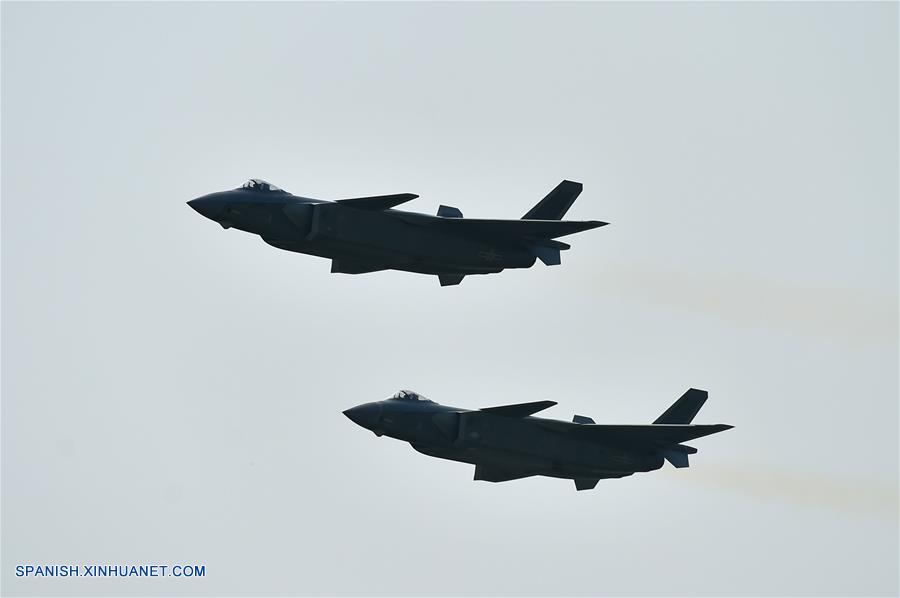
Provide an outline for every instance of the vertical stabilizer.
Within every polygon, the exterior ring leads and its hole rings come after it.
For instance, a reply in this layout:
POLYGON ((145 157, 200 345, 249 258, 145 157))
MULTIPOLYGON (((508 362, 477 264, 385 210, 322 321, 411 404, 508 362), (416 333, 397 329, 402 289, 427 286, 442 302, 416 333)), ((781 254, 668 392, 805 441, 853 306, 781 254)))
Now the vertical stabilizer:
POLYGON ((564 180, 548 194, 527 213, 521 218, 524 220, 561 220, 571 206, 582 191, 583 185, 580 183, 564 180))
POLYGON ((691 388, 687 391, 661 415, 652 423, 657 424, 690 424, 708 398, 708 392, 704 390, 700 390, 691 388))

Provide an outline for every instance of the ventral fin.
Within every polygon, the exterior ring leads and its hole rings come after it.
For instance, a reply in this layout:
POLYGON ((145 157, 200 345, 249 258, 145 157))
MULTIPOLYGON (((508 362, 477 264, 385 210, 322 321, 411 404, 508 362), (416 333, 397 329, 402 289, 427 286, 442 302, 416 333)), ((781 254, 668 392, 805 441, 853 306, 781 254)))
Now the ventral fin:
POLYGON ((341 260, 333 259, 331 267, 331 273, 362 274, 390 269, 390 265, 386 264, 380 264, 360 262, 356 262, 349 260, 341 260))
POLYGON ((441 286, 450 286, 457 285, 461 283, 465 275, 438 275, 441 286))
POLYGON ((589 490, 595 488, 599 481, 599 479, 593 478, 579 478, 574 480, 575 485, 577 491, 585 490, 589 490))
POLYGON ((541 245, 535 245, 531 247, 531 252, 547 266, 560 265, 561 263, 560 249, 541 245))
POLYGON ((503 482, 537 475, 537 472, 533 471, 515 468, 507 468, 480 464, 476 464, 474 478, 472 479, 493 482, 503 482))
POLYGON ((688 453, 674 450, 667 450, 662 452, 663 457, 676 468, 685 468, 689 467, 689 460, 688 453))

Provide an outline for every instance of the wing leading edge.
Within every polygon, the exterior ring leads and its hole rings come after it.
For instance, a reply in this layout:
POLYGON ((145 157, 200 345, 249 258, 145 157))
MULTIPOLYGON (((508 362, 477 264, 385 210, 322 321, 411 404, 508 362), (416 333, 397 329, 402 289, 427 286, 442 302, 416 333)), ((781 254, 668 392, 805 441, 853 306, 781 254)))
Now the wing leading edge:
POLYGON ((490 413, 507 417, 526 417, 543 410, 556 405, 556 401, 541 401, 484 408, 480 410, 481 412, 490 413))
POLYGON ((381 211, 386 210, 419 197, 418 195, 410 193, 403 193, 401 194, 396 194, 343 199, 337 200, 334 202, 342 205, 359 209, 374 211, 381 211))

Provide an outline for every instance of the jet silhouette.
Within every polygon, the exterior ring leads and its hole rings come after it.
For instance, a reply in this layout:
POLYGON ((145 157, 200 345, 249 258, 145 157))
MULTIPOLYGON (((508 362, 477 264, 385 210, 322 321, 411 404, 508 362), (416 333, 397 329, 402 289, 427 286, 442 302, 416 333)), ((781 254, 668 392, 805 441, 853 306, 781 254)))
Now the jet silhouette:
POLYGON ((574 480, 577 490, 593 489, 600 479, 619 478, 659 469, 667 460, 676 468, 689 467, 688 455, 696 453, 696 449, 681 443, 733 428, 726 424, 694 425, 690 423, 706 400, 708 392, 691 388, 650 425, 598 425, 589 417, 575 415, 572 422, 532 417, 535 413, 557 404, 553 400, 485 408, 475 411, 440 405, 412 391, 404 390, 383 401, 368 403, 343 411, 348 418, 379 436, 384 435, 410 443, 415 450, 428 456, 475 464, 474 480, 500 482, 538 475, 574 480))
POLYGON ((465 219, 459 209, 441 205, 436 216, 391 209, 418 196, 410 193, 326 201, 296 196, 260 179, 252 179, 239 188, 210 194, 187 202, 193 209, 227 229, 231 227, 258 235, 267 243, 277 248, 332 259, 331 272, 357 274, 391 269, 437 275, 442 286, 459 284, 466 275, 496 273, 508 268, 530 268, 538 258, 547 265, 560 264, 560 251, 571 247, 556 238, 608 224, 600 221, 561 221, 563 217, 582 190, 581 183, 563 181, 519 220, 465 219))

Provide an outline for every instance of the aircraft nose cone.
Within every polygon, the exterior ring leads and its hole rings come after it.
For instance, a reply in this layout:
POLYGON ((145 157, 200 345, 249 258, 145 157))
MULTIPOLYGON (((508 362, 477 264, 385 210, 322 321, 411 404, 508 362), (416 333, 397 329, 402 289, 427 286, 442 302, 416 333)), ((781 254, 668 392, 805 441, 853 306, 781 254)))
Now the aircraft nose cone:
POLYGON ((221 211, 221 203, 207 197, 200 197, 187 202, 190 207, 205 217, 215 220, 221 211))
POLYGON ((380 420, 381 410, 380 406, 374 403, 369 403, 360 405, 344 411, 343 414, 359 426, 372 430, 376 428, 380 420))

